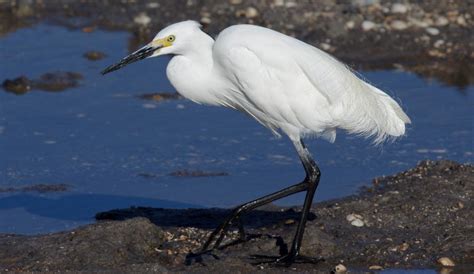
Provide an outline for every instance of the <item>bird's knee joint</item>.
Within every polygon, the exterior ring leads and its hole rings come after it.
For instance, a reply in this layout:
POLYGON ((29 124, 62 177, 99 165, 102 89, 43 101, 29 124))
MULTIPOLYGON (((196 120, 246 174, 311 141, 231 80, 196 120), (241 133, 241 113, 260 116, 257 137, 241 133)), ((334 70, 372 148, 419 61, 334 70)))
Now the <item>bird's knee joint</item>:
POLYGON ((320 173, 319 169, 315 169, 317 170, 314 170, 308 174, 307 173, 306 182, 308 183, 314 185, 312 184, 317 184, 319 181, 321 173, 320 173))

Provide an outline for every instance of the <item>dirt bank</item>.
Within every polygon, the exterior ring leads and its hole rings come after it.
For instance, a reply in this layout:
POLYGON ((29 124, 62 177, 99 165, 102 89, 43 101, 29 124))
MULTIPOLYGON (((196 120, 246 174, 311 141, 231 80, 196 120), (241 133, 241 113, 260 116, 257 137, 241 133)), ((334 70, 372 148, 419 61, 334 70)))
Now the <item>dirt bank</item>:
MULTIPOLYGON (((360 194, 316 204, 307 227, 302 252, 310 256, 321 256, 325 259, 316 265, 298 264, 290 268, 301 272, 328 272, 340 262, 353 271, 379 267, 388 268, 439 268, 437 261, 440 257, 448 257, 456 263, 455 273, 468 273, 474 270, 474 232, 472 224, 473 215, 474 167, 447 161, 424 161, 414 168, 393 176, 375 179, 372 186, 361 190, 360 194)), ((243 219, 247 229, 248 241, 244 243, 235 240, 238 232, 233 231, 224 248, 213 253, 217 257, 205 256, 203 263, 185 264, 186 254, 200 246, 210 232, 229 211, 221 209, 200 209, 176 210, 145 208, 135 208, 116 210, 97 214, 98 223, 82 227, 71 231, 38 236, 0 235, 0 265, 2 270, 61 271, 66 270, 140 272, 146 271, 199 273, 250 272, 261 270, 268 272, 283 272, 289 270, 268 265, 254 265, 250 255, 278 255, 286 250, 294 232, 299 209, 272 206, 248 214, 243 219)))
POLYGON ((384 69, 393 68, 409 70, 462 88, 474 83, 474 42, 472 38, 474 2, 461 0, 400 1, 360 0, 343 1, 331 0, 316 1, 270 0, 186 0, 164 1, 132 0, 126 1, 61 0, 55 1, 9 0, 0 2, 0 33, 7 33, 26 26, 45 21, 91 32, 98 28, 113 30, 127 30, 134 34, 129 46, 132 50, 145 43, 162 27, 174 22, 190 19, 200 21, 204 26, 205 30, 214 35, 227 26, 238 23, 250 23, 269 27, 296 37, 330 52, 355 68, 374 69, 384 69))

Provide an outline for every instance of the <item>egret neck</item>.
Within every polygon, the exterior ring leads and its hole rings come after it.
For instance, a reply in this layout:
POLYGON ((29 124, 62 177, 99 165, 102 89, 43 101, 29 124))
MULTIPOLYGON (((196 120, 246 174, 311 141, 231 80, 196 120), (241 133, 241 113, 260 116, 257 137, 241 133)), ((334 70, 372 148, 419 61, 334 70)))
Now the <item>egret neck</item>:
POLYGON ((202 31, 198 31, 189 39, 188 47, 178 52, 173 56, 168 65, 166 70, 168 79, 180 94, 196 103, 212 105, 218 105, 215 94, 215 88, 219 80, 217 75, 212 73, 214 64, 212 52, 214 41, 211 37, 202 31))

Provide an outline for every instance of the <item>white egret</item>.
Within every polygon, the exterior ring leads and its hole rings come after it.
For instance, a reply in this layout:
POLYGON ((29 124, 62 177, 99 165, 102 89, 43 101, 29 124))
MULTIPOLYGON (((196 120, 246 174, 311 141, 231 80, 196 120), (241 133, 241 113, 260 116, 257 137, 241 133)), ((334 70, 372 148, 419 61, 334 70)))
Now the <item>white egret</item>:
POLYGON ((390 137, 397 137, 405 134, 405 124, 410 123, 410 119, 393 99, 379 89, 360 79, 346 66, 327 53, 301 41, 278 32, 262 27, 251 25, 237 25, 229 27, 222 31, 215 40, 202 31, 199 23, 192 21, 185 21, 168 26, 160 31, 149 44, 127 56, 118 63, 108 67, 102 73, 109 73, 137 60, 164 55, 172 55, 166 71, 170 82, 181 95, 197 103, 233 108, 248 114, 277 135, 282 132, 292 140, 307 175, 303 181, 292 186, 236 207, 232 213, 211 235, 199 254, 205 253, 219 247, 230 226, 239 222, 240 215, 260 206, 295 193, 306 191, 306 195, 299 224, 289 252, 281 257, 275 259, 276 263, 288 265, 298 260, 304 261, 308 258, 299 254, 307 218, 320 177, 320 170, 302 141, 303 137, 312 136, 322 137, 332 142, 336 139, 336 129, 341 129, 358 135, 374 137, 374 142, 379 143, 390 137))

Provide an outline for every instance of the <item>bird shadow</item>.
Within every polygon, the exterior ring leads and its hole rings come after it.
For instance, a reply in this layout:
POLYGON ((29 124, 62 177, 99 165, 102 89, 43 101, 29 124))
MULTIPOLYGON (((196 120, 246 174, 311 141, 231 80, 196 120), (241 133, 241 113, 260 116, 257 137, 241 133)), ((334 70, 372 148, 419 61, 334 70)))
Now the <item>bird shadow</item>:
MULTIPOLYGON (((164 227, 192 227, 204 229, 215 229, 226 217, 232 213, 232 209, 212 208, 198 208, 178 209, 143 207, 132 207, 124 209, 117 209, 96 213, 96 220, 125 220, 137 217, 143 217, 148 219, 157 226, 164 227)), ((283 223, 289 220, 295 221, 299 221, 300 213, 291 208, 281 210, 275 206, 269 206, 262 209, 249 212, 240 217, 247 228, 252 228, 267 227, 274 224, 283 223)), ((316 214, 310 213, 307 220, 312 220, 316 219, 316 214)))
POLYGON ((92 220, 97 212, 101 211, 125 206, 140 205, 144 205, 156 207, 171 208, 183 208, 198 207, 197 205, 165 200, 115 195, 95 194, 69 194, 56 197, 41 196, 23 193, 0 197, 0 210, 8 211, 9 209, 21 208, 33 215, 61 220, 76 221, 85 221, 92 220))

